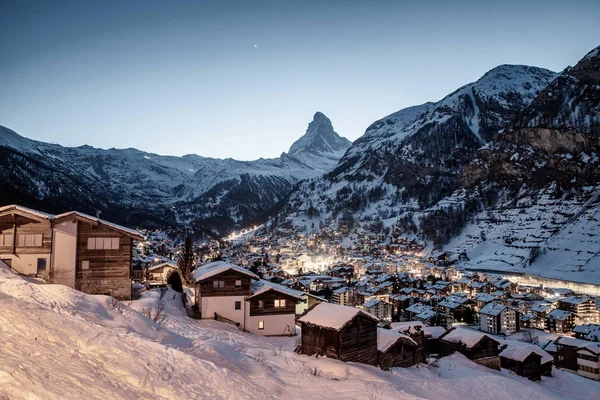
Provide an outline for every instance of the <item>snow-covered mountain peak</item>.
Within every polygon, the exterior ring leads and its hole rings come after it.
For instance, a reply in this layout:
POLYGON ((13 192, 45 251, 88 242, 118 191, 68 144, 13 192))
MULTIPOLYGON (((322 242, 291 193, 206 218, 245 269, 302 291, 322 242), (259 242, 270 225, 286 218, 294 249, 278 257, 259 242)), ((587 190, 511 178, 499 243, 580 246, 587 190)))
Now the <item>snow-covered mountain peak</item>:
POLYGON ((343 155, 352 143, 347 139, 335 132, 330 119, 320 112, 316 112, 305 133, 302 137, 293 143, 288 153, 289 156, 325 172, 331 169, 343 155))

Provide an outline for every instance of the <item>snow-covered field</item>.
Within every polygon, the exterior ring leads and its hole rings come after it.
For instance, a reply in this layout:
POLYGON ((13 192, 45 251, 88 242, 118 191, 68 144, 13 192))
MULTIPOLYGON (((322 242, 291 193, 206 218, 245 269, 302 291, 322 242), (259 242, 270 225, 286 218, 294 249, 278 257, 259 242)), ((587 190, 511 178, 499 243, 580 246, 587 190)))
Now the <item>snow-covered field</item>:
POLYGON ((125 304, 113 302, 109 297, 87 295, 59 285, 42 285, 22 279, 0 266, 0 399, 87 399, 106 398, 131 399, 148 398, 175 399, 179 398, 202 399, 302 399, 581 399, 588 399, 600 390, 600 384, 556 369, 553 378, 543 378, 542 383, 534 383, 505 371, 499 372, 476 365, 458 354, 438 361, 436 366, 422 366, 386 372, 374 367, 294 354, 298 338, 266 338, 242 332, 230 325, 217 322, 191 320, 185 314, 178 294, 169 290, 163 298, 166 304, 166 318, 160 326, 135 311, 155 304, 160 295, 158 291, 146 292, 142 299, 125 304))

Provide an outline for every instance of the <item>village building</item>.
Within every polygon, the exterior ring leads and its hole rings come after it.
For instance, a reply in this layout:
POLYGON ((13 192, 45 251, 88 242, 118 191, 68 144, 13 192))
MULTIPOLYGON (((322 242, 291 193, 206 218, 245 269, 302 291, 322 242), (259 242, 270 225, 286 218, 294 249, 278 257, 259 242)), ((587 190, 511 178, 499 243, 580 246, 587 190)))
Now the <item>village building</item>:
POLYGON ((574 327, 575 323, 575 315, 573 312, 557 309, 555 309, 548 313, 545 318, 546 322, 546 328, 549 332, 564 333, 571 332, 574 327))
POLYGON ((558 308, 575 314, 575 321, 577 324, 594 323, 598 323, 599 321, 598 317, 599 313, 596 307, 596 301, 592 298, 588 296, 570 296, 559 300, 558 308))
POLYGON ((165 284, 170 274, 174 272, 174 271, 178 271, 178 266, 175 264, 166 262, 168 263, 161 263, 154 266, 148 267, 147 277, 149 281, 165 284))
POLYGON ((362 305, 363 309, 373 315, 381 321, 392 321, 392 304, 379 299, 372 299, 362 305))
POLYGON ((252 281, 251 287, 252 295, 245 299, 245 318, 243 322, 243 329, 249 332, 266 336, 284 336, 296 334, 295 318, 296 314, 296 305, 301 299, 303 293, 290 289, 286 287, 263 280, 252 281))
POLYGON ((140 232, 82 213, 73 211, 57 215, 48 214, 16 205, 0 207, 0 260, 17 272, 23 275, 44 277, 53 283, 66 285, 90 294, 104 294, 125 299, 131 298, 133 240, 143 240, 140 232))
POLYGON ((398 332, 398 331, 379 328, 377 330, 378 340, 377 348, 378 352, 378 364, 382 370, 387 370, 393 367, 408 367, 417 364, 417 343, 411 337, 398 332))
POLYGON ((533 381, 537 381, 541 380, 541 376, 552 376, 552 366, 554 360, 552 356, 538 346, 514 341, 504 341, 503 351, 500 354, 501 366, 514 372, 518 375, 525 377, 533 381))
POLYGON ((582 324, 574 327, 573 332, 576 338, 599 342, 600 340, 600 324, 582 324))
POLYGON ((483 307, 480 311, 480 330, 494 334, 509 333, 514 333, 520 330, 520 316, 518 311, 511 307, 501 303, 492 302, 483 307))
POLYGON ((325 356, 343 361, 353 361, 377 366, 377 318, 360 309, 327 303, 321 303, 314 307, 298 320, 301 325, 302 334, 301 338, 300 353, 308 355, 316 355, 325 356))
POLYGON ((444 357, 457 351, 476 363, 493 369, 500 370, 501 366, 499 355, 499 348, 500 342, 490 336, 479 332, 464 328, 453 328, 440 337, 444 357))

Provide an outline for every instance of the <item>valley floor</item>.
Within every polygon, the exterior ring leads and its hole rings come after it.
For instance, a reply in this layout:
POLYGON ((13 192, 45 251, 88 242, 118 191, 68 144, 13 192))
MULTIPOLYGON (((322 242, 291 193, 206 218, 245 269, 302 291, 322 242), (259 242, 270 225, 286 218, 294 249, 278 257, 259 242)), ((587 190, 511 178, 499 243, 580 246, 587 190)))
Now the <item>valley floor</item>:
POLYGON ((498 372, 477 365, 458 354, 439 360, 433 365, 383 371, 375 367, 295 354, 298 337, 263 337, 242 332, 230 325, 208 320, 192 320, 186 316, 178 294, 170 290, 164 295, 166 319, 159 325, 135 311, 156 304, 160 291, 145 292, 141 299, 123 304, 104 296, 90 296, 59 285, 41 285, 27 281, 4 269, 0 269, 0 361, 0 399, 103 399, 107 397, 123 399, 153 398, 230 399, 462 399, 588 399, 600 390, 600 384, 556 369, 553 377, 534 383, 506 371, 498 372))

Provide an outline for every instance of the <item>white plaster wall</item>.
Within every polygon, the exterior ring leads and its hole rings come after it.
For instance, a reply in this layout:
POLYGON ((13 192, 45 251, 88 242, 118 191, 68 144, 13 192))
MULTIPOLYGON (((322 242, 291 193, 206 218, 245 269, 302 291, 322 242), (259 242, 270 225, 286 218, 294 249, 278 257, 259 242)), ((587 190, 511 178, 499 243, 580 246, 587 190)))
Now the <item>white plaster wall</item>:
POLYGON ((221 316, 239 323, 242 328, 244 323, 244 309, 245 305, 244 296, 222 296, 218 297, 201 297, 201 310, 203 319, 214 319, 216 313, 221 316), (235 310, 235 301, 241 301, 241 310, 235 310))
POLYGON ((246 330, 252 333, 266 336, 283 335, 286 330, 286 326, 289 326, 288 331, 294 334, 295 332, 295 315, 293 314, 258 316, 249 317, 249 311, 247 311, 248 314, 246 318, 246 330), (258 321, 264 321, 264 330, 258 330, 258 321))
POLYGON ((37 274, 37 262, 38 258, 46 258, 46 268, 48 269, 50 266, 50 254, 46 253, 40 254, 5 254, 1 255, 1 259, 10 259, 12 268, 17 271, 21 274, 26 275, 33 275, 37 274))
POLYGON ((77 222, 68 221, 59 224, 53 227, 53 239, 52 250, 53 256, 52 265, 54 269, 54 283, 63 284, 69 286, 74 286, 76 266, 77 230, 77 222))

